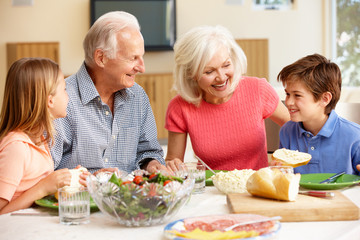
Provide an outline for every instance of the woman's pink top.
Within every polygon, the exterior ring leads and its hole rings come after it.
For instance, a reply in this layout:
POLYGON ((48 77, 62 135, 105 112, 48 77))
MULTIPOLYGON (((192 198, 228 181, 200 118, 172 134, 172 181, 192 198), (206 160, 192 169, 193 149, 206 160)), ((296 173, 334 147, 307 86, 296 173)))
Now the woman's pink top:
POLYGON ((208 103, 202 100, 199 107, 185 101, 179 95, 170 101, 167 111, 165 128, 170 131, 189 134, 194 152, 197 156, 206 162, 211 168, 220 170, 249 169, 257 169, 268 166, 264 119, 268 118, 275 110, 279 101, 279 97, 273 88, 266 80, 252 77, 243 77, 230 100, 222 104, 216 105, 208 103))
POLYGON ((3 198, 9 201, 14 200, 27 190, 32 187, 42 179, 54 171, 54 164, 47 146, 36 146, 26 134, 22 132, 11 132, 5 136, 0 143, 0 198, 3 198))

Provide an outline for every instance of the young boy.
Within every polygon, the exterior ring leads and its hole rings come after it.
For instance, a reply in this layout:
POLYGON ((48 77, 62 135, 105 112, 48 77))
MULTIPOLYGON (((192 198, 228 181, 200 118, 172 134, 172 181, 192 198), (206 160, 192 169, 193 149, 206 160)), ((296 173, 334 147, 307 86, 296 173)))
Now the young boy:
POLYGON ((312 155, 310 162, 306 165, 295 168, 294 171, 302 174, 309 173, 335 173, 344 171, 348 174, 355 174, 359 175, 360 165, 360 125, 347 120, 337 115, 334 109, 340 97, 341 89, 341 73, 339 67, 322 56, 318 54, 313 54, 300 59, 292 64, 282 69, 277 78, 277 80, 282 82, 286 93, 285 105, 286 105, 290 114, 291 120, 284 125, 280 131, 280 148, 284 148, 306 152, 312 155))

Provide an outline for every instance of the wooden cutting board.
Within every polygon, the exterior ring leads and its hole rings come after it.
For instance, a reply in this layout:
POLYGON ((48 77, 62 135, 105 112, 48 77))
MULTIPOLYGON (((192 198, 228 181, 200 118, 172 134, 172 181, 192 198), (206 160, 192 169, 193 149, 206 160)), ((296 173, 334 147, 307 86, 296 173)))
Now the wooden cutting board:
POLYGON ((327 199, 298 194, 296 202, 290 202, 256 197, 247 193, 239 194, 227 194, 227 202, 231 212, 236 213, 250 213, 263 215, 271 217, 274 216, 280 216, 282 217, 281 221, 286 222, 317 221, 327 221, 350 220, 355 220, 359 219, 359 208, 350 200, 339 191, 332 191, 336 194, 333 198, 327 199))

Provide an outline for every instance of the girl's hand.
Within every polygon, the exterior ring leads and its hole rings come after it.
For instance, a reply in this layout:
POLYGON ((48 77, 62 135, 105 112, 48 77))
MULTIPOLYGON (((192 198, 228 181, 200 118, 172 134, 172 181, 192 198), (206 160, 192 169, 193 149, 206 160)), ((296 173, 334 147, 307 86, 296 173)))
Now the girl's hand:
POLYGON ((58 189, 65 186, 70 185, 71 181, 71 174, 68 169, 62 169, 53 172, 44 178, 39 181, 39 182, 19 196, 19 197, 14 200, 10 202, 4 199, 0 198, 0 214, 6 213, 21 209, 30 207, 34 201, 42 198, 48 195, 54 194, 58 189))
POLYGON ((63 169, 61 169, 53 172, 46 177, 44 178, 38 183, 40 188, 43 192, 44 196, 46 196, 54 193, 60 188, 70 185, 71 181, 71 174, 67 168, 63 169))

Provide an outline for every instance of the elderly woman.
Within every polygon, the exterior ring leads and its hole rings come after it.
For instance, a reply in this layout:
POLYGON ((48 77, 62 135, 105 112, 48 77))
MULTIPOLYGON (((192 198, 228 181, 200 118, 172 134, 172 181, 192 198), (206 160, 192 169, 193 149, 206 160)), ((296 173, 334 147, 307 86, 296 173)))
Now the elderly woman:
POLYGON ((174 86, 178 94, 169 104, 167 111, 165 128, 169 131, 168 138, 168 149, 166 159, 166 163, 169 168, 175 171, 184 160, 184 156, 186 145, 187 134, 189 134, 195 154, 209 165, 213 169, 229 170, 238 169, 257 169, 268 166, 264 119, 269 118, 281 126, 289 120, 289 114, 273 88, 266 80, 242 75, 246 72, 247 64, 246 56, 227 29, 221 26, 202 26, 191 30, 178 39, 174 47, 175 57, 175 79, 174 86))

